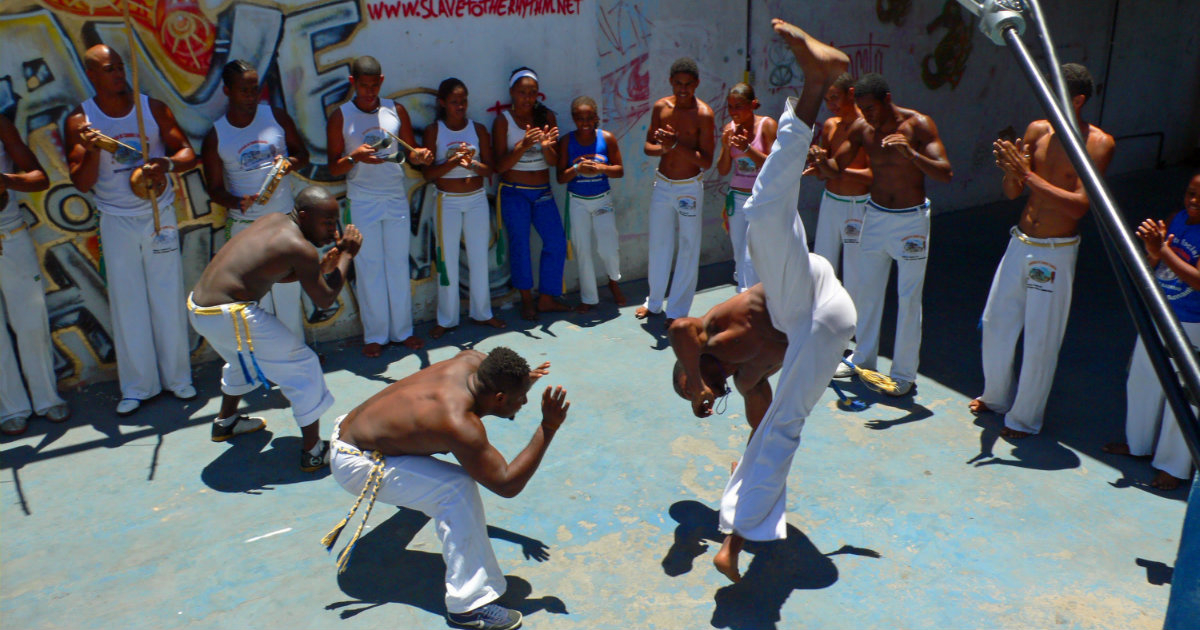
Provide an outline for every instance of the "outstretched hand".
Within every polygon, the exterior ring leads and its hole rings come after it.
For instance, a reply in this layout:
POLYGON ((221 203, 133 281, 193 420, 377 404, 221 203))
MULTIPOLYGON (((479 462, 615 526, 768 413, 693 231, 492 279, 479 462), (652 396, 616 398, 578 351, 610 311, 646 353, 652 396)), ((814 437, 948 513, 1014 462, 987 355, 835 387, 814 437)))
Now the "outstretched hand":
POLYGON ((346 226, 337 244, 336 249, 353 257, 358 253, 362 243, 362 236, 360 231, 353 224, 346 226))
POLYGON ((548 361, 531 370, 529 376, 531 384, 550 372, 550 363, 548 361))
POLYGON ((1165 247, 1169 247, 1175 236, 1167 233, 1167 226, 1162 220, 1146 219, 1138 226, 1136 232, 1137 236, 1143 241, 1147 253, 1153 256, 1158 256, 1165 247))
POLYGON ((1031 169, 1031 159, 1021 138, 1014 141, 998 140, 993 144, 993 153, 996 160, 996 165, 1004 171, 1007 175, 1022 181, 1031 169))
POLYGON ((542 403, 542 426, 553 431, 557 430, 565 420, 570 404, 566 399, 566 391, 562 386, 548 387, 544 391, 542 403))

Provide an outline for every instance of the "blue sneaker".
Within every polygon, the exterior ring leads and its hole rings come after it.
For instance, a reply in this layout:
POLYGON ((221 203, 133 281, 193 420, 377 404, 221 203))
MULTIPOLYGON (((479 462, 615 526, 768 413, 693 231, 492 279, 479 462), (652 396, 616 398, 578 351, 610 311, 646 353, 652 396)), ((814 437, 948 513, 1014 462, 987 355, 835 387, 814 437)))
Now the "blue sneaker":
POLYGON ((451 624, 461 627, 488 630, 512 630, 521 626, 523 616, 517 611, 508 609, 496 603, 490 603, 465 613, 447 613, 447 618, 451 624))

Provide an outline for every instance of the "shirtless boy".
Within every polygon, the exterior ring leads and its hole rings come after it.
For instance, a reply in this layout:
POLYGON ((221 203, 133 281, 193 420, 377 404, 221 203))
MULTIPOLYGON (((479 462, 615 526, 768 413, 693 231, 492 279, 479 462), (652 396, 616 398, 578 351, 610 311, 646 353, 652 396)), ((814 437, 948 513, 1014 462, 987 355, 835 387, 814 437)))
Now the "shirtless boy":
MULTIPOLYGON (((1029 188, 1030 196, 995 274, 982 318, 982 358, 985 381, 984 392, 968 404, 971 411, 977 413, 991 411, 1005 415, 1004 438, 1021 438, 1041 431, 1043 414, 1055 373, 1058 354, 1068 320, 1075 263, 1079 246, 1078 225, 1089 209, 1089 196, 1048 120, 1036 120, 1029 125, 1022 139, 996 141, 993 146, 997 164, 1003 172, 1002 184, 1005 195, 1012 200, 1029 188), (1020 376, 1014 392, 1012 385, 1015 345, 1024 328, 1023 357, 1020 376)), ((1064 64, 1062 68, 1086 150, 1101 174, 1112 160, 1115 144, 1112 137, 1081 117, 1081 109, 1093 92, 1093 81, 1087 69, 1078 64, 1064 64)))
POLYGON ((701 174, 711 166, 715 147, 714 116, 712 108, 694 95, 699 83, 699 69, 693 60, 681 57, 672 64, 669 76, 673 94, 658 100, 654 105, 644 148, 645 155, 661 157, 657 170, 648 219, 649 262, 648 267, 649 292, 644 305, 635 310, 635 316, 641 319, 664 312, 663 303, 666 296, 666 317, 668 321, 688 315, 697 282, 701 241, 703 190, 701 174), (676 238, 678 245, 670 296, 666 295, 676 238))

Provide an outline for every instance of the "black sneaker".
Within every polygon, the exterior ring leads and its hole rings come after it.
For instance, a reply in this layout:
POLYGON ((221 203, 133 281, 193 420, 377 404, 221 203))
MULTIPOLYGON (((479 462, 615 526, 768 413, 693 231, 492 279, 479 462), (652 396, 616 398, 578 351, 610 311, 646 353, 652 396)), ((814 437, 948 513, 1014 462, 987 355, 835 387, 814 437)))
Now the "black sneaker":
POLYGON ((321 442, 321 449, 318 454, 314 455, 310 451, 302 450, 300 467, 303 472, 314 472, 325 466, 328 466, 330 458, 330 443, 327 439, 321 442))
POLYGON ((215 421, 213 422, 212 427, 211 440, 215 442, 220 442, 225 441, 235 436, 254 432, 265 428, 266 424, 265 419, 258 417, 249 417, 245 415, 239 415, 235 421, 227 426, 215 421))
POLYGON ((447 618, 452 625, 461 627, 488 630, 512 630, 520 627, 522 622, 522 615, 517 611, 509 609, 495 603, 490 603, 465 613, 447 613, 447 618))

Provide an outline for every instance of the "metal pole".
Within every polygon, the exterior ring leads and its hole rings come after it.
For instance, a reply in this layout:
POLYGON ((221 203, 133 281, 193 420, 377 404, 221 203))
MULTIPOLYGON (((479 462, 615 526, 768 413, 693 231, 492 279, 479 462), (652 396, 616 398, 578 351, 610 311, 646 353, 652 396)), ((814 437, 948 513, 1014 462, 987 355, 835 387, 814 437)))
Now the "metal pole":
POLYGON ((1039 0, 1026 0, 1030 10, 1031 16, 1037 27, 1039 36, 1046 56, 1053 84, 1056 90, 1060 105, 1071 121, 1073 130, 1077 128, 1078 122, 1062 73, 1061 66, 1055 50, 1049 29, 1042 13, 1039 0))
MULTIPOLYGON (((1110 192, 1093 165, 1066 115, 1057 104, 1051 90, 1015 29, 1010 26, 1003 29, 1002 35, 1033 87, 1076 171, 1083 181, 1102 228, 1107 229, 1116 252, 1131 275, 1132 284, 1149 310, 1171 356, 1181 369, 1186 385, 1191 392, 1200 393, 1200 365, 1182 328, 1125 228, 1110 192)), ((1200 467, 1200 426, 1190 406, 1186 403, 1178 381, 1165 361, 1154 361, 1156 370, 1175 414, 1194 462, 1200 467)), ((1158 333, 1135 315, 1135 323, 1148 349, 1157 339, 1158 333)))

